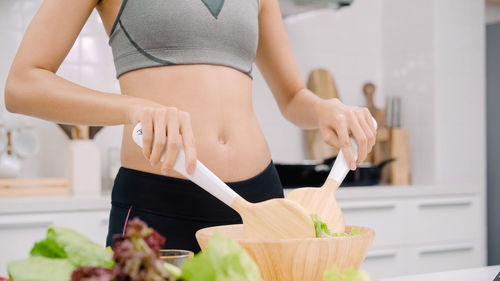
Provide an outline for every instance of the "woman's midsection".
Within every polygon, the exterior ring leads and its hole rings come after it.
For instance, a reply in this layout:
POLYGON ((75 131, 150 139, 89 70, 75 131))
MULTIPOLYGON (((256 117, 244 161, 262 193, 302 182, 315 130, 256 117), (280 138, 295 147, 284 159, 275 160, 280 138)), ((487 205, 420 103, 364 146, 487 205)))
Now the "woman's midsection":
MULTIPOLYGON (((120 78, 122 94, 144 98, 169 107, 176 107, 190 114, 193 133, 196 139, 197 155, 198 159, 223 180, 227 182, 244 180, 254 176, 266 168, 270 161, 270 153, 266 142, 253 111, 251 92, 251 80, 247 75, 228 67, 209 65, 176 65, 141 69, 124 74, 120 78)), ((140 148, 132 141, 131 134, 133 125, 125 125, 122 143, 122 163, 124 167, 160 174, 161 163, 153 167, 144 157, 140 148)), ((179 173, 171 171, 167 176, 182 177, 179 173)))

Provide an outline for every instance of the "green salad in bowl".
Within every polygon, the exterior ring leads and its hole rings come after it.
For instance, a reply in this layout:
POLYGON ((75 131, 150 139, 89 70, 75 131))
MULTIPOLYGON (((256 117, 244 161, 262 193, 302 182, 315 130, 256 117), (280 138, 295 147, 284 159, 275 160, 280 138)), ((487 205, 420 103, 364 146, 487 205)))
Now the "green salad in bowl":
POLYGON ((360 229, 356 227, 351 227, 350 232, 348 233, 344 232, 340 233, 331 233, 326 223, 321 220, 316 214, 311 214, 311 217, 313 221, 315 227, 316 235, 317 238, 336 237, 341 236, 352 236, 357 235, 362 233, 360 229))
MULTIPOLYGON (((221 233, 214 234, 210 239, 207 247, 188 261, 180 268, 164 262, 159 255, 165 241, 164 237, 148 226, 138 218, 133 218, 128 224, 124 235, 115 236, 113 249, 101 246, 73 230, 61 227, 50 227, 47 232, 47 237, 34 245, 28 258, 8 263, 8 273, 12 281, 263 281, 259 268, 249 254, 234 240, 225 234, 221 233)), ((335 267, 324 272, 323 281, 371 281, 365 272, 359 272, 353 269, 346 269, 340 273, 335 267)), ((332 234, 323 222, 313 215, 317 236, 321 238, 328 237, 356 235, 360 233, 359 229, 352 228, 349 233, 332 234)))

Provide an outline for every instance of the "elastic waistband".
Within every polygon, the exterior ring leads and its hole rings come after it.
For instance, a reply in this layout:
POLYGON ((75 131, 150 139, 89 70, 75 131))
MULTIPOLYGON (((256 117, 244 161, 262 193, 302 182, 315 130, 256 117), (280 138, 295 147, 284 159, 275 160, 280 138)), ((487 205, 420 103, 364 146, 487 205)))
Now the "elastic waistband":
MULTIPOLYGON (((165 176, 127 168, 121 166, 115 180, 111 198, 113 206, 128 207, 132 206, 137 209, 166 216, 205 221, 235 222, 240 219, 238 214, 229 207, 192 182, 186 179, 165 176)), ((245 199, 254 203, 270 199, 283 197, 283 189, 274 165, 272 161, 265 169, 257 175, 245 180, 233 182, 227 182, 228 186, 245 199)))

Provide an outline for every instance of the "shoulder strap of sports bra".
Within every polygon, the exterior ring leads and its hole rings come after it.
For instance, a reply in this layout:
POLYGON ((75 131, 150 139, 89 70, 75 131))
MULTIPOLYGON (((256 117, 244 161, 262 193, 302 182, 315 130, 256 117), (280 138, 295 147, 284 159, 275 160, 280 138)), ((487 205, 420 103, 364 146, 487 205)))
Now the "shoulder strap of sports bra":
POLYGON ((111 36, 116 28, 117 25, 120 19, 122 13, 126 5, 128 0, 123 0, 120 8, 113 25, 111 30, 109 36, 111 36))

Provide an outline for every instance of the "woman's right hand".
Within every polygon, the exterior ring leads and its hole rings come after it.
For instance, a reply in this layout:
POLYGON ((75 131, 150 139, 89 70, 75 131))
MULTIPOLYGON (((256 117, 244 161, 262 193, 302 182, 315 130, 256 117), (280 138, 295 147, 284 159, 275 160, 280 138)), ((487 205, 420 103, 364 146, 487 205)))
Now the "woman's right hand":
POLYGON ((132 109, 130 114, 132 123, 134 125, 141 122, 142 126, 143 148, 143 156, 150 161, 151 166, 156 166, 160 162, 164 151, 166 150, 165 158, 161 164, 161 173, 166 175, 168 171, 173 169, 181 145, 184 146, 185 155, 186 169, 189 174, 193 174, 195 167, 197 158, 195 141, 192 129, 189 113, 180 110, 174 107, 160 106, 142 106, 132 109))

